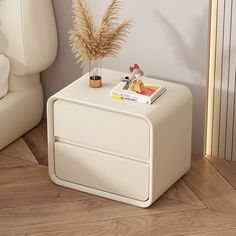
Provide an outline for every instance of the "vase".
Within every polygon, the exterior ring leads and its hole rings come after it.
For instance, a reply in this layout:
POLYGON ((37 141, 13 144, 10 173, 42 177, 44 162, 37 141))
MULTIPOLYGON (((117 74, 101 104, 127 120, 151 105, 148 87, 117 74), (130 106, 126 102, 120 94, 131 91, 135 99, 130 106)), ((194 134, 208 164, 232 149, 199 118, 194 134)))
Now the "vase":
POLYGON ((102 82, 101 65, 101 59, 96 59, 98 60, 90 60, 89 63, 89 84, 91 88, 98 88, 102 87, 102 82))

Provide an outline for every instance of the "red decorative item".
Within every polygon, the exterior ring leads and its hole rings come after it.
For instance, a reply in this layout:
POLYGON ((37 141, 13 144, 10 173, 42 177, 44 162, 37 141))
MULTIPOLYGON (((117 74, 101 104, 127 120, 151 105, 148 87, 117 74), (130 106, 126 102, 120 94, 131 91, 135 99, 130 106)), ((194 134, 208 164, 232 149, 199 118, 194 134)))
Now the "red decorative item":
POLYGON ((134 69, 140 69, 138 64, 134 64, 134 66, 133 67, 129 67, 131 73, 133 73, 134 69))
POLYGON ((129 69, 132 74, 132 78, 130 79, 133 79, 137 76, 143 76, 144 73, 143 72, 140 68, 138 64, 135 63, 133 67, 129 67, 129 69))

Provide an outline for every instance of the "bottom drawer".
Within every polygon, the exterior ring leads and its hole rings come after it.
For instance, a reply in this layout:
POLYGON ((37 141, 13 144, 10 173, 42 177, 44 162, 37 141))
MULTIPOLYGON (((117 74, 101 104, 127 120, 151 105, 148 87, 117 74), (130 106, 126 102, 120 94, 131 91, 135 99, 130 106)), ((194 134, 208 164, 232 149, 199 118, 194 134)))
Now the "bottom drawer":
POLYGON ((119 157, 71 145, 59 142, 55 142, 55 173, 57 177, 63 180, 85 186, 131 198, 142 201, 146 201, 148 198, 149 168, 149 164, 142 163, 119 157))

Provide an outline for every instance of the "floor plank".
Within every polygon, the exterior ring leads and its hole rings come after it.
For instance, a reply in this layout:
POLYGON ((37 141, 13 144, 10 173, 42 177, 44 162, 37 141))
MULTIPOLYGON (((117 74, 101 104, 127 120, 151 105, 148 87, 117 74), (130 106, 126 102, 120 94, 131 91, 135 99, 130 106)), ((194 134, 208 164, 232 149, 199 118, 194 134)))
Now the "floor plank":
POLYGON ((2 150, 0 152, 0 158, 4 158, 5 159, 10 158, 14 158, 20 160, 22 160, 34 163, 38 163, 35 157, 26 144, 22 138, 20 138, 2 150))
POLYGON ((204 208, 205 206, 197 196, 191 190, 185 183, 182 179, 179 180, 163 195, 171 199, 178 200, 176 201, 181 201, 187 203, 196 205, 200 207, 204 208))
POLYGON ((227 227, 236 228, 236 218, 233 216, 209 209, 204 209, 202 210, 193 210, 173 213, 171 214, 160 214, 136 216, 128 216, 124 218, 103 220, 104 219, 90 220, 83 222, 78 217, 71 217, 69 220, 65 215, 63 224, 56 222, 46 222, 43 227, 40 225, 34 225, 9 228, 4 230, 5 235, 14 235, 14 232, 23 235, 26 231, 28 234, 39 235, 61 235, 65 236, 70 235, 97 236, 117 236, 121 235, 130 236, 141 236, 148 235, 146 236, 163 235, 176 235, 198 233, 202 233, 206 231, 221 230, 225 229, 227 227))
MULTIPOLYGON (((96 196, 58 186, 50 182, 37 183, 37 187, 36 189, 34 180, 33 176, 30 183, 25 182, 18 185, 14 185, 17 183, 3 187, 0 186, 0 208, 8 207, 14 207, 27 206, 41 204, 47 204, 56 202, 77 201, 84 199, 95 198, 96 196)), ((173 211, 187 209, 200 209, 205 207, 199 200, 184 183, 181 179, 178 183, 170 189, 168 191, 159 201, 163 209, 173 208, 173 211)))
MULTIPOLYGON (((170 212, 185 211, 192 209, 200 209, 203 207, 196 204, 185 203, 185 198, 181 198, 181 194, 176 198, 180 200, 169 199, 168 196, 173 196, 171 188, 168 194, 165 195, 157 202, 153 206, 146 210, 116 202, 102 198, 57 186, 50 182, 40 183, 36 183, 31 178, 31 182, 25 181, 20 185, 16 185, 4 187, 0 187, 0 228, 10 228, 18 225, 20 227, 28 225, 42 224, 43 225, 49 222, 61 222, 63 224, 65 218, 77 218, 83 221, 91 220, 117 218, 131 216, 170 212)), ((182 188, 182 183, 177 189, 182 192, 187 191, 182 188)), ((184 195, 189 199, 189 190, 184 195)), ((176 188, 174 191, 177 192, 176 188)))
POLYGON ((209 156, 207 158, 216 169, 234 186, 235 190, 236 188, 236 162, 232 162, 218 158, 209 156))
POLYGON ((194 236, 235 236, 236 234, 236 229, 227 229, 225 230, 225 229, 223 230, 213 231, 201 233, 191 234, 185 234, 183 235, 194 236))
POLYGON ((16 167, 29 165, 33 165, 36 164, 28 161, 26 161, 22 160, 11 157, 7 157, 7 158, 1 155, 0 156, 0 170, 1 168, 12 167, 16 167))
POLYGON ((29 132, 24 135, 23 138, 26 143, 32 152, 39 163, 43 165, 48 165, 48 160, 47 141, 47 129, 46 127, 47 125, 45 120, 42 120, 42 121, 39 125, 29 132))
POLYGON ((228 181, 212 166, 206 158, 200 159, 202 158, 192 158, 192 166, 190 170, 183 178, 185 182, 207 207, 209 208, 236 215, 236 191, 228 181))
POLYGON ((95 196, 78 191, 76 191, 66 188, 61 187, 56 185, 51 182, 44 182, 42 183, 33 183, 15 186, 0 187, 0 209, 7 208, 11 208, 31 206, 35 206, 44 204, 47 205, 55 203, 59 203, 62 204, 66 202, 80 201, 86 199, 95 198, 95 196))
POLYGON ((31 165, 29 166, 23 166, 11 168, 2 168, 0 171, 0 187, 7 187, 22 186, 26 184, 35 184, 35 188, 37 188, 37 184, 40 183, 46 182, 50 182, 49 176, 48 175, 48 171, 47 167, 38 165, 31 165))
POLYGON ((75 220, 77 224, 81 225, 87 222, 112 220, 123 218, 158 214, 180 212, 198 208, 199 207, 168 199, 162 199, 154 204, 150 209, 144 209, 138 208, 102 198, 96 197, 97 198, 83 199, 79 201, 71 202, 45 204, 21 207, 7 208, 0 209, 0 229, 10 229, 14 227, 23 227, 37 225, 52 225, 56 222, 59 224, 68 224, 75 220))

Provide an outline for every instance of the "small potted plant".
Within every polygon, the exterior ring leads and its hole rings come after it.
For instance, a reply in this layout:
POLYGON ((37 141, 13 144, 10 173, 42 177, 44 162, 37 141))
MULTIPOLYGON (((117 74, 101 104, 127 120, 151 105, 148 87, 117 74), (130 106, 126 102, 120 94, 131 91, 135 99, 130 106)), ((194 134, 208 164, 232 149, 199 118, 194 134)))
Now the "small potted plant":
POLYGON ((75 58, 77 59, 77 63, 79 63, 83 66, 85 62, 89 62, 89 73, 90 87, 97 88, 102 86, 101 63, 101 58, 112 56, 116 56, 121 48, 123 42, 128 33, 131 26, 131 22, 127 19, 120 23, 117 22, 118 17, 117 15, 120 9, 121 0, 111 0, 111 1, 102 19, 100 27, 95 26, 92 18, 88 8, 84 1, 85 0, 73 0, 73 6, 72 4, 73 14, 73 29, 69 31, 69 39, 71 48, 75 58))

